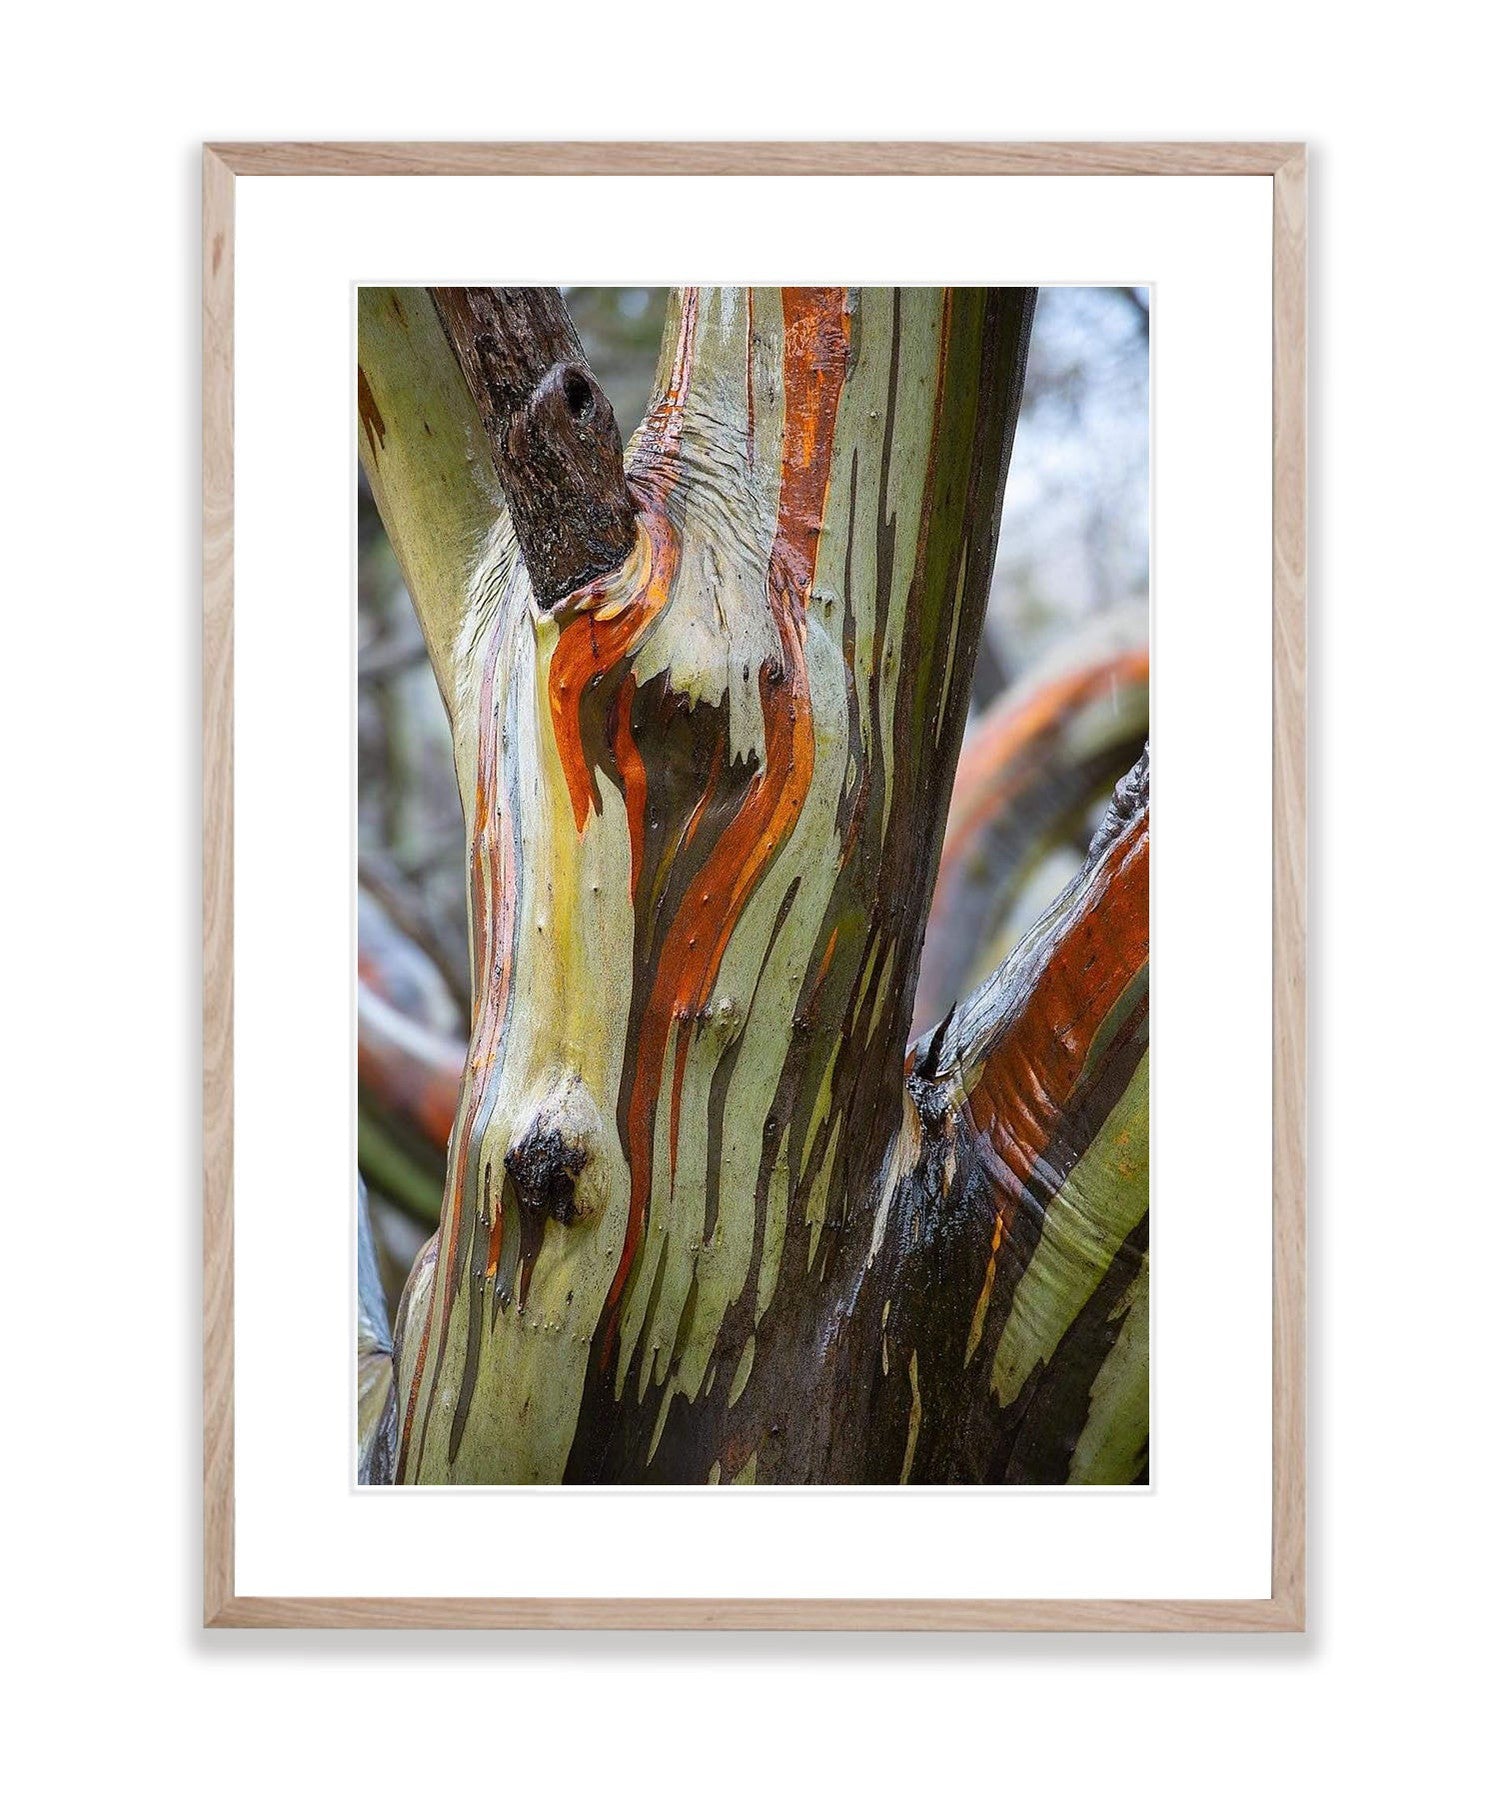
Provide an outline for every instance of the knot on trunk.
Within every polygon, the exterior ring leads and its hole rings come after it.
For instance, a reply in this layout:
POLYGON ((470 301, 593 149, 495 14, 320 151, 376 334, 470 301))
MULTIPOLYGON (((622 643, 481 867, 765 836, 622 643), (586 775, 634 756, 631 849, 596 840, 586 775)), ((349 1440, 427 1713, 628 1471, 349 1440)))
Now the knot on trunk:
POLYGON ((575 1195, 577 1179, 587 1160, 586 1148, 555 1129, 537 1128, 528 1132, 507 1150, 504 1162, 522 1209, 540 1217, 550 1216, 564 1226, 572 1223, 577 1214, 575 1195))

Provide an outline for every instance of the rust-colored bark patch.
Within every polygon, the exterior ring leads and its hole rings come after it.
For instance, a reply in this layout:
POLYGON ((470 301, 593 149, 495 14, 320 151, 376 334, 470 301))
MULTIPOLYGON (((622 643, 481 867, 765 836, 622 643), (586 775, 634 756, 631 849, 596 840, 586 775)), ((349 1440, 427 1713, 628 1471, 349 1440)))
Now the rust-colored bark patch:
POLYGON ((364 370, 360 367, 358 373, 358 414, 373 456, 384 448, 386 436, 385 422, 374 397, 364 370))

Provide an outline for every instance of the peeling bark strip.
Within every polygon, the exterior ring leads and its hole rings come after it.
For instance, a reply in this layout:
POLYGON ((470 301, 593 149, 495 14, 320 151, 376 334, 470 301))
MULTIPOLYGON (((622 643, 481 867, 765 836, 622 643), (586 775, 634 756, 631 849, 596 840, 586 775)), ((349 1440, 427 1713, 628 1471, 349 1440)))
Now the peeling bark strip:
POLYGON ((584 584, 619 568, 635 542, 634 509, 624 476, 621 442, 612 408, 589 368, 574 327, 557 291, 549 288, 429 289, 442 326, 483 420, 499 478, 538 603, 545 609, 584 584))
POLYGON ((1132 1479, 1143 1464, 1143 1118, 1144 788, 1076 885, 983 995, 906 1066, 920 942, 987 590, 1030 323, 1028 290, 687 290, 674 300, 655 401, 625 463, 633 532, 623 560, 547 601, 519 532, 500 516, 469 571, 469 605, 454 654, 454 750, 470 835, 474 1018, 439 1230, 410 1280, 396 1328, 394 1383, 370 1478, 441 1482, 938 1480, 1097 1476, 1132 1479))

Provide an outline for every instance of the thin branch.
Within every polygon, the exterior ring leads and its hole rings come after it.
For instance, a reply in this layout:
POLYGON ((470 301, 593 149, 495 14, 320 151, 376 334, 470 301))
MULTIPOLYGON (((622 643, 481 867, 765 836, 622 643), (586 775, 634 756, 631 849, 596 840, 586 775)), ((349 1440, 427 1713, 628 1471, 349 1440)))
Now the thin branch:
POLYGON ((922 957, 913 1033, 921 1036, 964 994, 998 966, 1026 923, 1013 916, 1031 875, 1045 853, 1066 846, 1085 856, 1092 836, 1086 822, 1139 755, 1148 729, 1149 652, 1139 647, 1090 658, 1003 696, 968 733, 960 758, 922 957))
POLYGON ((1074 1088, 1077 1070, 1088 1057, 1090 1035, 1108 1026, 1115 1008, 1147 973, 1149 940, 1149 747, 1117 787, 1107 813, 1093 839, 1084 868, 998 971, 959 1004, 943 1038, 942 1075, 957 1079, 968 1102, 985 1092, 985 1106, 996 1099, 1001 1082, 997 1060, 1017 1050, 1017 1026, 1028 1017, 1055 1016, 1066 1023, 1064 1032, 1037 1031, 1035 1046, 1068 1069, 1031 1067, 1026 1078, 1044 1088, 1059 1107, 1074 1088))
POLYGON ((411 886, 385 858, 363 852, 359 858, 358 881, 385 911, 394 925, 424 951, 439 972, 443 982, 462 1014, 466 1014, 470 1004, 470 985, 466 967, 451 954, 411 886))

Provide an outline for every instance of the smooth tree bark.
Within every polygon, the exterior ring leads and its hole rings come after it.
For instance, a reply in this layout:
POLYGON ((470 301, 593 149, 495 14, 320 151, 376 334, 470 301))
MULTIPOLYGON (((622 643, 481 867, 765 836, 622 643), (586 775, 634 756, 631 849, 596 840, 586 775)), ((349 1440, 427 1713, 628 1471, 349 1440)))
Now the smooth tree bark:
POLYGON ((988 587, 1033 303, 1031 290, 687 290, 673 300, 654 404, 626 455, 554 290, 365 290, 360 303, 361 449, 447 697, 469 833, 473 1019, 438 1231, 412 1271, 397 1319, 389 1401, 366 1443, 367 1478, 398 1482, 1135 1480, 1146 1462, 1148 777, 1143 761, 1122 785, 1082 873, 994 978, 909 1052, 919 953, 988 587))
MULTIPOLYGON (((1143 751, 1149 720, 1149 654, 1143 645, 1088 652, 1063 666, 1050 668, 1000 697, 967 729, 959 756, 921 955, 913 1027, 918 1035, 931 1029, 1005 960, 1034 917, 1038 893, 1066 885, 1065 864, 1081 862, 1098 812, 1143 751)), ((414 1216, 437 1221, 448 1139, 461 1092, 466 1049, 446 1020, 433 1017, 432 990, 440 980, 421 950, 362 901, 359 970, 360 1167, 380 1189, 414 1216), (413 968, 424 977, 414 992, 413 968)))

